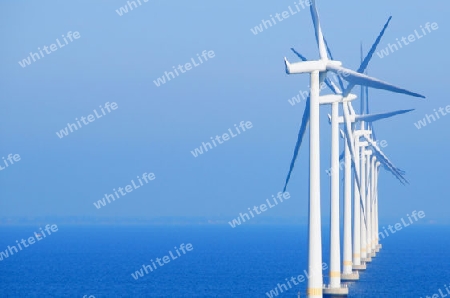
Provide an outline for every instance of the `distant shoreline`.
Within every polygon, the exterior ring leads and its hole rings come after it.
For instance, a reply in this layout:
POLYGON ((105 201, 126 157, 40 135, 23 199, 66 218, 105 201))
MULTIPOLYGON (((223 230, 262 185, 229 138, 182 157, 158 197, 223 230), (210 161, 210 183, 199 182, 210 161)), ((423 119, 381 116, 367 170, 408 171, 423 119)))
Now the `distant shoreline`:
MULTIPOLYGON (((73 226, 228 226, 229 217, 224 215, 219 217, 119 217, 105 217, 83 216, 70 216, 66 217, 60 216, 24 217, 17 216, 13 217, 0 216, 0 227, 25 226, 35 226, 51 222, 57 223, 58 225, 73 226)), ((273 217, 263 216, 248 223, 248 226, 281 226, 286 225, 303 226, 307 226, 307 218, 299 217, 273 217)), ((450 225, 450 219, 429 219, 416 224, 422 226, 445 226, 450 225)), ((380 221, 380 225, 392 223, 394 221, 398 221, 398 218, 385 218, 380 221)), ((325 217, 322 220, 325 229, 328 225, 329 219, 325 217)))

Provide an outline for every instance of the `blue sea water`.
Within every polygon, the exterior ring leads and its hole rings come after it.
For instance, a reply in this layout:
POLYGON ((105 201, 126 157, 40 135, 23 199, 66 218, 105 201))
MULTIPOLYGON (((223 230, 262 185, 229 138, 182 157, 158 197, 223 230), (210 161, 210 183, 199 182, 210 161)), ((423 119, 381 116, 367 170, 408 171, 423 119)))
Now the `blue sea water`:
MULTIPOLYGON (((301 275, 306 268, 306 226, 246 226, 233 227, 225 226, 127 226, 81 226, 59 226, 57 232, 11 256, 0 261, 0 297, 96 297, 269 297, 265 294, 291 277, 301 275), (151 264, 150 260, 167 255, 182 243, 191 243, 194 249, 136 280, 130 275, 144 266, 151 264)), ((438 226, 410 226, 382 240, 383 248, 365 272, 361 273, 360 281, 350 284, 350 297, 424 297, 438 293, 440 288, 445 294, 445 285, 450 286, 450 227, 438 226)), ((8 245, 14 245, 16 240, 30 237, 40 227, 0 227, 0 250, 5 250, 8 245)), ((305 297, 306 282, 282 292, 276 297, 297 297, 298 290, 305 297)), ((325 248, 329 239, 325 230, 323 240, 325 248)), ((328 262, 328 249, 324 249, 324 262, 328 262)))

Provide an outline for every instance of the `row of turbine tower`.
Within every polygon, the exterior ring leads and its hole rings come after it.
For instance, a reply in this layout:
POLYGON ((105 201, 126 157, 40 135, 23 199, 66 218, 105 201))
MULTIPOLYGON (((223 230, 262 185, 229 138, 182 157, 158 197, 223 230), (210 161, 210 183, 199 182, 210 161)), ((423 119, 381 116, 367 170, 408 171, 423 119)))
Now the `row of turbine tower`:
POLYGON ((343 67, 341 62, 334 59, 323 35, 316 6, 316 0, 312 0, 310 7, 320 59, 316 60, 309 60, 293 49, 292 50, 303 62, 289 63, 285 57, 286 74, 310 74, 310 93, 308 97, 292 159, 284 188, 285 192, 290 179, 308 124, 310 129, 309 138, 309 200, 308 241, 308 274, 307 297, 340 296, 348 295, 349 288, 341 281, 354 281, 359 279, 359 270, 365 270, 367 265, 381 248, 378 237, 378 178, 381 166, 392 174, 403 184, 408 183, 404 176, 404 172, 395 166, 381 150, 378 145, 373 126, 373 122, 409 112, 413 110, 404 110, 375 114, 369 114, 368 88, 374 88, 421 98, 426 97, 366 75, 367 67, 391 20, 390 16, 364 60, 361 48, 361 64, 357 71, 343 67), (329 282, 326 286, 323 281, 322 266, 321 203, 319 105, 331 105, 331 165, 330 240, 329 282), (341 263, 340 212, 340 173, 340 159, 344 160, 344 173, 343 250, 342 268, 341 263), (361 114, 356 114, 351 102, 358 97, 351 92, 356 85, 361 86, 360 102, 361 114), (320 86, 324 82, 333 94, 320 95, 320 86), (339 153, 339 140, 340 134, 344 140, 344 153, 339 153), (336 84, 326 76, 328 72, 335 73, 338 83, 336 84), (343 116, 338 115, 342 106, 343 116), (343 124, 343 130, 340 130, 339 124, 343 124))

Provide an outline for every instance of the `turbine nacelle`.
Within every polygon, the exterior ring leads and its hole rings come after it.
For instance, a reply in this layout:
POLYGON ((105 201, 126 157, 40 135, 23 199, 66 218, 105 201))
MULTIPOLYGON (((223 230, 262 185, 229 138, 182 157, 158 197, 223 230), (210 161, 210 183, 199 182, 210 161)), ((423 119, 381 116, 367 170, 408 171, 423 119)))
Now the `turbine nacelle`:
POLYGON ((350 94, 346 97, 344 97, 340 94, 328 94, 330 95, 326 95, 320 96, 320 104, 329 104, 336 103, 349 102, 354 100, 358 97, 354 94, 350 94))
POLYGON ((330 60, 323 60, 307 61, 292 63, 292 64, 285 58, 284 58, 286 70, 286 74, 295 74, 312 73, 313 71, 326 72, 331 68, 335 69, 334 68, 342 66, 342 62, 338 61, 330 60))

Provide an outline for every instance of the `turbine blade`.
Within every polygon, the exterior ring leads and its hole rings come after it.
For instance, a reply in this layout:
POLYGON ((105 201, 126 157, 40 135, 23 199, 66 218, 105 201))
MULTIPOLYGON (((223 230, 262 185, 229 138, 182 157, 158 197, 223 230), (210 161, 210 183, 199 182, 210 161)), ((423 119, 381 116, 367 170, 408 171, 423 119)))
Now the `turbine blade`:
POLYGON ((380 162, 387 171, 393 174, 396 179, 400 181, 403 185, 409 184, 409 183, 403 175, 405 175, 403 173, 399 172, 399 170, 392 165, 389 160, 388 160, 382 157, 384 156, 378 153, 375 153, 375 154, 380 162))
POLYGON ((335 94, 340 94, 342 93, 336 85, 327 77, 325 79, 326 86, 327 85, 331 91, 335 94))
POLYGON ((403 185, 410 184, 404 176, 403 178, 404 172, 395 167, 385 154, 384 154, 378 146, 373 140, 369 139, 367 139, 370 144, 371 148, 372 148, 374 153, 377 157, 377 161, 378 159, 383 165, 387 171, 391 172, 403 185))
POLYGON ((319 78, 319 86, 322 86, 322 83, 325 82, 325 83, 334 94, 342 94, 338 87, 329 79, 326 72, 321 72, 319 78))
POLYGON ((306 129, 309 123, 310 115, 310 96, 308 96, 306 103, 306 105, 302 119, 302 121, 298 135, 297 141, 294 150, 294 154, 291 162, 290 167, 285 183, 283 190, 283 192, 285 192, 291 176, 299 151, 300 148, 306 131, 306 129))
POLYGON ((356 114, 353 107, 351 102, 348 102, 348 104, 349 110, 351 115, 355 115, 356 114))
POLYGON ((370 110, 369 112, 369 89, 366 85, 365 88, 365 94, 366 106, 365 104, 366 110, 366 114, 369 114, 370 110))
MULTIPOLYGON (((363 73, 365 72, 370 61, 372 57, 376 50, 376 49, 380 42, 382 37, 384 34, 392 18, 392 16, 391 15, 386 23, 383 28, 376 40, 372 46, 369 52, 365 58, 362 62, 358 70, 356 71, 359 73, 363 73)), ((345 90, 344 94, 347 95, 349 94, 356 84, 355 83, 351 83, 347 86, 347 90, 345 90)), ((362 54, 362 50, 361 48, 361 52, 362 54)))
MULTIPOLYGON (((364 90, 365 86, 360 86, 361 91, 360 106, 360 113, 361 115, 365 113, 365 95, 364 90)), ((361 61, 361 66, 363 62, 363 50, 362 41, 361 43, 360 49, 361 61)))
POLYGON ((355 116, 355 120, 358 121, 373 122, 384 119, 392 117, 397 115, 404 114, 415 110, 413 109, 409 109, 407 110, 400 110, 392 112, 383 113, 368 115, 359 115, 355 116))
POLYGON ((290 74, 290 64, 285 56, 284 60, 285 66, 285 70, 286 74, 290 74))
MULTIPOLYGON (((350 83, 350 84, 367 86, 372 88, 385 90, 393 92, 398 93, 404 94, 416 97, 425 98, 425 96, 393 85, 388 83, 366 75, 361 73, 358 73, 352 70, 339 66, 327 65, 327 69, 336 73, 344 73, 344 79, 350 83)), ((344 96, 347 96, 349 94, 344 93, 344 96)), ((348 93, 348 87, 346 91, 348 93)))
POLYGON ((303 61, 308 61, 308 59, 298 52, 293 48, 291 48, 291 52, 292 51, 303 61))
MULTIPOLYGON (((334 60, 333 56, 327 42, 325 38, 324 37, 324 42, 326 46, 329 57, 330 55, 331 60, 334 60)), ((336 75, 336 76, 338 80, 339 85, 341 89, 341 90, 345 90, 345 89, 342 78, 341 79, 340 75, 336 75)))
POLYGON ((388 20, 385 24, 382 30, 377 38, 375 42, 372 46, 369 52, 360 66, 360 67, 357 72, 359 73, 363 73, 366 69, 381 40, 392 18, 392 16, 390 16, 388 20))
POLYGON ((364 62, 363 53, 363 45, 361 41, 360 46, 360 62, 362 66, 363 60, 364 62))
POLYGON ((324 43, 326 47, 328 55, 331 60, 334 60, 333 56, 329 47, 326 39, 325 38, 324 36, 324 43))
POLYGON ((316 6, 316 2, 315 0, 311 0, 311 4, 310 8, 313 24, 315 29, 315 33, 316 39, 318 45, 320 57, 323 60, 328 60, 327 53, 326 54, 325 44, 322 31, 321 29, 319 17, 318 12, 316 6))

